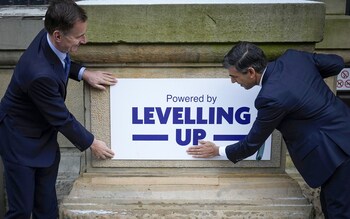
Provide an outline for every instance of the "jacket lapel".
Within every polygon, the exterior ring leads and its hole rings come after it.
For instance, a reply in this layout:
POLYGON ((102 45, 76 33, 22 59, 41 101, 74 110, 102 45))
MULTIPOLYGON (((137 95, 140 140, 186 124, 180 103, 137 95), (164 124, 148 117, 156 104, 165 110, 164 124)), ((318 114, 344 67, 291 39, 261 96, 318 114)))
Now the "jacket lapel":
POLYGON ((276 62, 269 62, 267 66, 267 68, 263 77, 262 85, 263 87, 265 82, 266 84, 266 82, 271 75, 275 68, 275 66, 276 62))
POLYGON ((57 56, 52 50, 49 45, 47 41, 46 34, 47 33, 45 30, 45 35, 42 39, 41 46, 42 44, 43 53, 44 55, 51 65, 54 73, 56 74, 52 76, 58 80, 59 83, 58 84, 62 85, 61 90, 63 98, 66 99, 66 92, 68 81, 69 80, 66 80, 65 72, 63 66, 61 62, 57 56))

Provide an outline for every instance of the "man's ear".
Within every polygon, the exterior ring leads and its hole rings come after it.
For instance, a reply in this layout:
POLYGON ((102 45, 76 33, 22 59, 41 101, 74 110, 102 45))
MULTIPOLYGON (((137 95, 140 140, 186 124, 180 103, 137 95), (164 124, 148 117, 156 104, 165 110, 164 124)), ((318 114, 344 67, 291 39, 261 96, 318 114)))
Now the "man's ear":
POLYGON ((254 68, 253 67, 249 67, 247 73, 248 73, 250 78, 254 78, 256 76, 256 72, 254 68))
POLYGON ((62 39, 62 35, 60 31, 56 30, 53 32, 53 37, 56 42, 61 42, 62 39))

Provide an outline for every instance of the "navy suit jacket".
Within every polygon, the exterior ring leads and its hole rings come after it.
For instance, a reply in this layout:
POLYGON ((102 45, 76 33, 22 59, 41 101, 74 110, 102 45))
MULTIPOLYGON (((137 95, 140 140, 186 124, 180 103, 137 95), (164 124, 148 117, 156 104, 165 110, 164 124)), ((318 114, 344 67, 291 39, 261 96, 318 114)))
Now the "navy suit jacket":
MULTIPOLYGON (((24 165, 35 167, 45 167, 49 166, 53 163, 59 148, 57 141, 57 133, 60 132, 72 142, 78 149, 82 151, 88 148, 93 142, 93 135, 82 126, 69 111, 64 103, 66 95, 67 80, 64 71, 62 63, 50 47, 47 41, 47 32, 43 29, 35 38, 19 60, 16 66, 12 77, 10 83, 0 104, 0 153, 3 159, 24 165)), ((78 74, 81 66, 76 63, 72 63, 69 77, 78 81, 78 74)))
POLYGON ((255 101, 255 106, 258 111, 256 120, 246 138, 235 144, 226 147, 226 153, 230 161, 237 162, 255 153, 273 131, 275 129, 279 130, 282 134, 294 164, 307 183, 314 188, 320 186, 332 175, 335 170, 350 154, 350 112, 349 107, 333 94, 322 78, 324 78, 338 74, 344 66, 342 58, 336 55, 316 54, 292 50, 288 50, 275 61, 269 63, 262 79, 262 87, 255 101))

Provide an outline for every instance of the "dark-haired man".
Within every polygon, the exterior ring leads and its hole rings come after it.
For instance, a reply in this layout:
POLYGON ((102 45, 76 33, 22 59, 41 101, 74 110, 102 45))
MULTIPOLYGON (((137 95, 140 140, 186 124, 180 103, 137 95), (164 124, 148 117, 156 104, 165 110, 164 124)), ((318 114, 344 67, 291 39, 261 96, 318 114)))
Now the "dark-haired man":
POLYGON ((234 163, 238 162, 255 153, 263 144, 274 129, 279 130, 282 134, 291 157, 296 167, 307 183, 314 188, 321 186, 321 202, 323 212, 326 218, 350 218, 350 109, 338 98, 332 92, 326 84, 323 79, 337 74, 344 68, 344 62, 342 58, 336 55, 328 54, 319 54, 293 50, 288 50, 276 60, 268 63, 263 51, 254 44, 247 42, 240 42, 230 50, 224 59, 224 67, 228 70, 232 83, 238 83, 247 90, 257 85, 262 87, 254 102, 258 112, 257 117, 251 129, 246 137, 237 143, 224 147, 219 147, 209 141, 202 141, 199 146, 190 147, 187 152, 194 157, 201 158, 225 155, 234 163))
POLYGON ((49 6, 45 16, 45 28, 35 38, 21 57, 16 66, 8 88, 0 104, 0 152, 4 166, 4 171, 8 201, 8 210, 5 216, 6 219, 56 219, 58 215, 58 210, 55 186, 60 158, 60 153, 57 141, 57 133, 60 132, 74 144, 79 150, 83 151, 90 148, 94 156, 101 159, 113 158, 114 153, 104 142, 97 139, 74 118, 65 105, 66 89, 69 78, 79 81, 83 79, 93 87, 103 90, 108 86, 116 84, 116 80, 111 73, 100 71, 89 71, 77 63, 70 61, 69 53, 77 51, 80 44, 86 44, 87 16, 84 10, 71 0, 53 0, 49 6))

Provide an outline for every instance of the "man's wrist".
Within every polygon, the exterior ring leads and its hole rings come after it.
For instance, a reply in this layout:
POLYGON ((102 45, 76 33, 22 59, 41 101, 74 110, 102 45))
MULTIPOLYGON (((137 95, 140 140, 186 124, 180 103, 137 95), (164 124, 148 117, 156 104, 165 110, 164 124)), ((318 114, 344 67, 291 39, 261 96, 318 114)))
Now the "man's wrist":
POLYGON ((221 156, 225 156, 226 158, 226 150, 225 152, 226 146, 220 146, 219 149, 219 155, 221 156))
POLYGON ((85 72, 86 68, 84 67, 82 67, 79 72, 78 76, 78 80, 81 81, 83 78, 83 76, 85 72))

